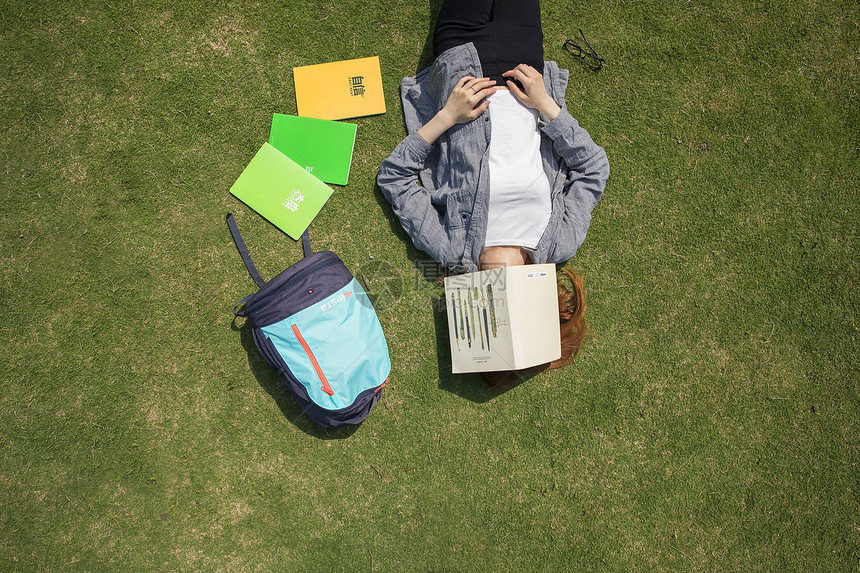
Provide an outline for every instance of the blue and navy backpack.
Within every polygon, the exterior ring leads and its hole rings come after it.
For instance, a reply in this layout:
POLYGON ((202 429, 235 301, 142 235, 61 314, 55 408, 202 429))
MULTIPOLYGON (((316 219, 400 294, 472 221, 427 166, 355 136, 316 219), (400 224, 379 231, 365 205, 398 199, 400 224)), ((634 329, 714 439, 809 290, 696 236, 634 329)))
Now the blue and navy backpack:
POLYGON ((260 289, 239 302, 233 310, 234 315, 248 318, 255 343, 264 358, 280 375, 302 409, 312 420, 327 428, 360 423, 376 404, 390 373, 390 360, 386 341, 379 321, 368 295, 336 254, 330 251, 311 253, 307 230, 302 237, 304 258, 267 282, 262 279, 250 258, 232 214, 227 214, 227 222, 237 247, 251 275, 260 289))

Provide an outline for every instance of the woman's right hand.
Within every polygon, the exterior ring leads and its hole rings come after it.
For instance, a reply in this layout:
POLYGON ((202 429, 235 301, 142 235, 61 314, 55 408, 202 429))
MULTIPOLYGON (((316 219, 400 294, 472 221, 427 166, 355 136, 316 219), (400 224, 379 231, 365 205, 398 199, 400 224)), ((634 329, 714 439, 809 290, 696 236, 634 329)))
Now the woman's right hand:
POLYGON ((489 105, 488 97, 496 92, 495 81, 487 78, 475 78, 468 75, 459 80, 449 96, 443 108, 426 124, 417 131, 428 143, 432 143, 446 131, 455 125, 472 121, 485 112, 489 105))

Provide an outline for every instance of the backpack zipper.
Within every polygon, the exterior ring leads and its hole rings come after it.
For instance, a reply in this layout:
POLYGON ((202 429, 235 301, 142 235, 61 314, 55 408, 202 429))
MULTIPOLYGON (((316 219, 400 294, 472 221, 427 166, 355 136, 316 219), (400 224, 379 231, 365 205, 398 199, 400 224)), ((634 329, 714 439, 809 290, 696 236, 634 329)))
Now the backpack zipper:
POLYGON ((245 314, 249 315, 253 313, 255 309, 264 304, 267 299, 272 296, 291 283, 319 269, 332 264, 336 264, 339 260, 333 259, 315 264, 292 277, 291 278, 265 297, 257 301, 254 301, 254 304, 245 309, 245 314))
POLYGON ((303 348, 311 362, 312 365, 322 384, 322 390, 331 397, 334 393, 312 351, 299 331, 298 325, 292 324, 292 329, 298 341, 303 348))

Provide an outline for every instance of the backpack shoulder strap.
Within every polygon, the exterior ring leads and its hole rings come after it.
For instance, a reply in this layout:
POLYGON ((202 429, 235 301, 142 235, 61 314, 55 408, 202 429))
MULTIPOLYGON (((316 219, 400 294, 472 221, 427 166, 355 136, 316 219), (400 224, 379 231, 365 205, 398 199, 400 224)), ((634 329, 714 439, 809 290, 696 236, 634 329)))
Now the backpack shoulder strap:
POLYGON ((240 254, 250 274, 258 286, 262 288, 266 283, 257 270, 248 252, 240 233, 232 213, 228 213, 226 217, 226 221, 231 232, 233 239, 240 254))

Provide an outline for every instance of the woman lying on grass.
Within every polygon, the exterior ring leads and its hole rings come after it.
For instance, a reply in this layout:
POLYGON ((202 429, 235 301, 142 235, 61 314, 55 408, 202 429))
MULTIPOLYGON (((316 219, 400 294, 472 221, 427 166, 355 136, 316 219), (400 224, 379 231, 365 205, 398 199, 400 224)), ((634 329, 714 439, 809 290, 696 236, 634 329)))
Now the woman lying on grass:
MULTIPOLYGON (((601 196, 610 171, 606 154, 568 112, 563 101, 569 75, 554 62, 544 62, 539 0, 444 0, 434 34, 434 63, 416 76, 402 79, 401 93, 408 135, 381 165, 377 182, 413 243, 454 274, 502 266, 535 263, 562 263, 572 258, 586 237, 593 209, 601 196)), ((558 287, 563 356, 541 369, 562 367, 574 359, 587 330, 584 321, 585 297, 581 278, 566 270, 572 281, 572 288, 558 287)), ((491 384, 513 382, 516 374, 485 377, 491 384)))

